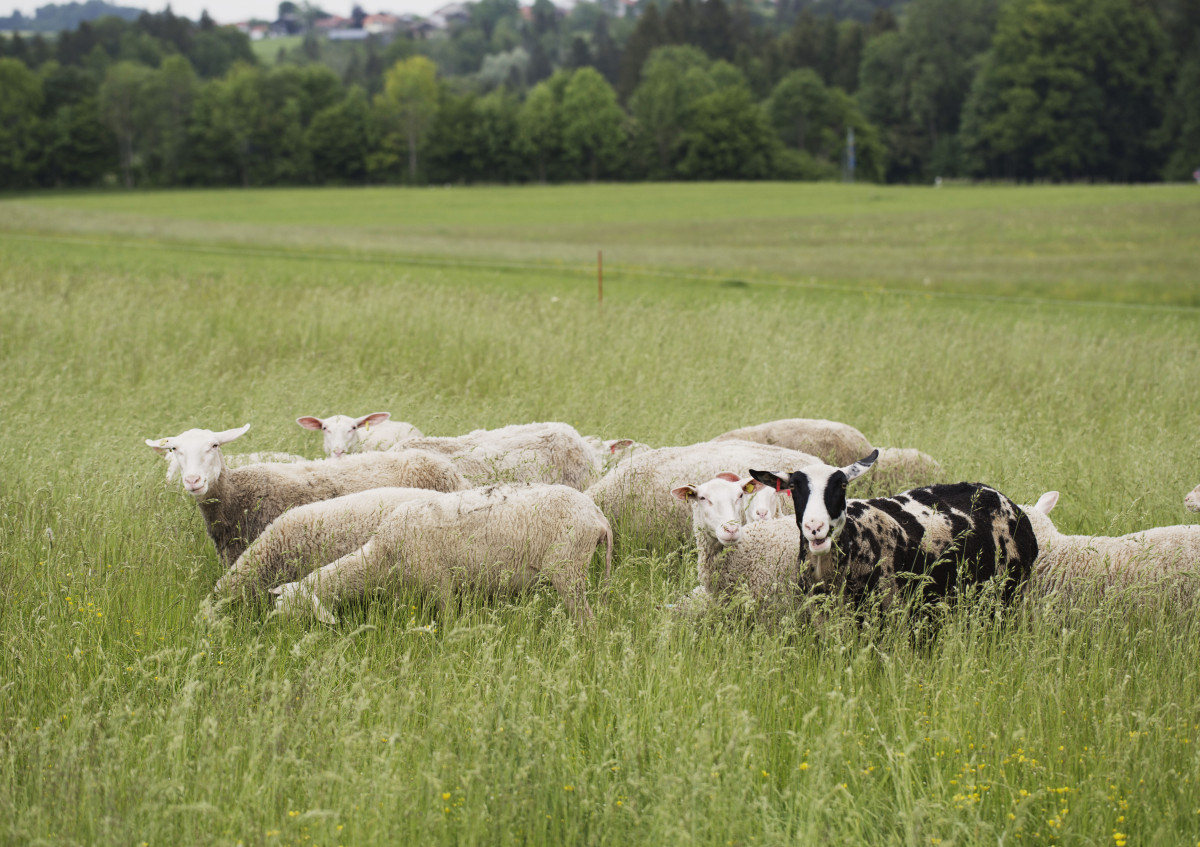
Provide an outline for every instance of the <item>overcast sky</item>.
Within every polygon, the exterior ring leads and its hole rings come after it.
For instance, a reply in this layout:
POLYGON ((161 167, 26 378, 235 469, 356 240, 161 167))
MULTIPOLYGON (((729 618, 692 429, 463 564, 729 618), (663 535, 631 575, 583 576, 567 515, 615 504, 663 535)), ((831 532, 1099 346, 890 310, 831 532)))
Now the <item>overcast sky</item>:
MULTIPOLYGON (((196 20, 205 8, 218 23, 232 23, 252 18, 274 20, 280 0, 174 0, 170 4, 174 13, 196 20)), ((368 13, 388 12, 396 14, 411 13, 426 15, 451 1, 449 0, 364 0, 361 4, 368 13)), ((32 17, 36 9, 51 2, 70 2, 67 0, 0 0, 0 17, 8 17, 18 8, 24 15, 32 17)), ((315 4, 333 14, 349 16, 355 0, 324 0, 315 4)), ((166 2, 149 2, 142 0, 108 0, 118 6, 144 8, 153 12, 162 11, 166 2)))

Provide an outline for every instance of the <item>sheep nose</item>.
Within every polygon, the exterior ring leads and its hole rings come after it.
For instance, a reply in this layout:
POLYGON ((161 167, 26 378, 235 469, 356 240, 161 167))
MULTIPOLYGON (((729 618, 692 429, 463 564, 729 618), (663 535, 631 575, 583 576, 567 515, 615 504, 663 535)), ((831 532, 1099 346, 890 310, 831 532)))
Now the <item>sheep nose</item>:
POLYGON ((768 514, 767 510, 763 509, 758 509, 760 510, 756 510, 756 516, 761 519, 766 519, 768 514))
POLYGON ((823 531, 825 527, 825 521, 809 521, 805 523, 805 528, 809 530, 814 536, 820 535, 823 531))

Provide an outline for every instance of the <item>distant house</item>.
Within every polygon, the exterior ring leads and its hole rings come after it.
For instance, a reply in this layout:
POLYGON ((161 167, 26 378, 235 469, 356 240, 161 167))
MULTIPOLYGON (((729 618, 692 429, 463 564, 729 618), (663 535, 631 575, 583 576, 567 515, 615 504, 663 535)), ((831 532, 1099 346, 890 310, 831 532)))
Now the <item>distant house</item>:
POLYGON ((400 18, 396 16, 384 13, 379 14, 367 15, 363 21, 363 29, 369 33, 379 35, 391 35, 400 27, 400 18))
POLYGON ((268 31, 269 37, 278 37, 301 34, 305 31, 303 23, 295 13, 287 12, 280 16, 278 20, 270 24, 268 31))
POLYGON ((467 22, 470 18, 470 12, 468 3, 455 2, 442 7, 431 14, 427 20, 437 29, 445 29, 454 24, 467 22))
POLYGON ((232 25, 240 32, 248 36, 251 41, 260 41, 268 37, 270 26, 264 23, 257 23, 250 21, 245 21, 236 23, 232 25))
POLYGON ((324 34, 336 29, 348 28, 351 24, 351 19, 334 15, 319 18, 314 21, 314 27, 318 33, 324 34))
POLYGON ((326 37, 332 41, 365 41, 373 35, 365 29, 359 29, 347 27, 329 30, 326 37))

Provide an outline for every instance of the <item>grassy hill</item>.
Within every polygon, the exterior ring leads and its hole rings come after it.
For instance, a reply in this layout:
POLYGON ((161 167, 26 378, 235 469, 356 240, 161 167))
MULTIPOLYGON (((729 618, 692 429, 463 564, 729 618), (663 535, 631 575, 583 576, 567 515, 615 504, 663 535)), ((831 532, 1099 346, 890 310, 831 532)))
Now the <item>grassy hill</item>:
POLYGON ((423 595, 380 596, 346 610, 335 628, 241 613, 209 621, 197 612, 221 571, 197 511, 142 441, 199 427, 254 425, 237 449, 319 453, 319 439, 294 424, 296 415, 388 411, 434 435, 536 420, 565 420, 583 432, 665 445, 697 442, 737 426, 797 415, 851 422, 878 445, 918 447, 941 460, 950 478, 987 481, 1024 504, 1053 488, 1063 493, 1055 518, 1063 532, 1114 533, 1197 520, 1181 499, 1200 479, 1195 375, 1200 367, 1200 313, 1193 246, 1200 204, 1186 187, 940 189, 737 184, 48 195, 0 202, 0 420, 0 727, 0 837, 13 843, 440 844, 1190 844, 1200 842, 1198 608, 1146 593, 1073 604, 1028 603, 995 622, 986 607, 948 609, 936 634, 914 633, 911 619, 753 621, 738 611, 696 623, 667 608, 696 583, 693 553, 619 543, 609 597, 593 572, 594 630, 576 630, 551 589, 511 602, 470 601, 443 609, 423 595), (596 304, 596 250, 605 251, 604 306, 596 304))

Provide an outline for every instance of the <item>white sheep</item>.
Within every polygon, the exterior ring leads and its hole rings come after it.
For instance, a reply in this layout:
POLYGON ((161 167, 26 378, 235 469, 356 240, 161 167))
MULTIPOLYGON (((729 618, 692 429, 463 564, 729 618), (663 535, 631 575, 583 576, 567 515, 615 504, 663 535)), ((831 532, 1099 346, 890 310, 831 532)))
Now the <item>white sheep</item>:
POLYGON ((330 607, 390 581, 434 596, 445 605, 457 592, 476 591, 489 595, 511 596, 546 578, 559 592, 569 613, 580 623, 593 619, 585 594, 589 563, 598 544, 606 545, 605 580, 611 568, 612 534, 608 522, 588 497, 566 486, 535 484, 520 486, 501 485, 447 494, 399 506, 382 520, 371 539, 359 548, 300 579, 274 590, 281 615, 300 615, 313 611, 321 621, 334 622, 330 607))
POLYGON ((1048 515, 1060 499, 1057 490, 1042 495, 1035 505, 1022 507, 1031 522, 1038 541, 1039 551, 1032 586, 1040 594, 1055 592, 1065 596, 1079 595, 1090 588, 1103 592, 1113 588, 1146 587, 1151 586, 1193 593, 1200 589, 1200 525, 1179 525, 1154 528, 1121 536, 1064 535, 1057 530, 1048 515))
POLYGON ((593 482, 601 478, 615 468, 622 462, 637 454, 654 449, 647 445, 630 439, 613 439, 603 440, 596 436, 583 436, 584 441, 592 452, 593 466, 592 478, 593 482))
POLYGON ((224 456, 226 466, 230 468, 237 468, 253 464, 270 463, 295 463, 311 461, 306 457, 284 452, 268 452, 256 452, 245 454, 230 454, 224 456))
POLYGON ((697 551, 698 580, 705 594, 714 599, 726 599, 738 591, 745 591, 756 601, 785 602, 797 593, 799 578, 800 536, 793 518, 785 516, 746 523, 746 509, 753 495, 764 490, 776 493, 753 479, 743 479, 732 473, 722 473, 713 479, 698 485, 683 485, 672 490, 671 495, 691 506, 697 551))
POLYGON ((403 503, 426 499, 438 494, 428 489, 385 487, 371 489, 295 507, 275 518, 249 545, 233 565, 218 581, 213 591, 213 599, 251 599, 278 585, 299 579, 315 569, 359 548, 368 541, 384 518, 403 503))
POLYGON ((333 415, 323 419, 312 416, 297 417, 297 423, 307 429, 322 431, 326 456, 336 458, 365 451, 381 451, 388 450, 406 439, 419 437, 423 434, 410 423, 389 420, 390 412, 377 412, 355 418, 343 415, 333 415))
POLYGON ((871 473, 872 491, 890 493, 938 483, 944 479, 945 474, 939 462, 931 456, 914 448, 894 448, 884 447, 879 449, 879 454, 871 473))
POLYGON ((367 454, 339 460, 323 460, 291 464, 257 464, 231 470, 225 465, 220 446, 242 436, 250 427, 246 426, 221 432, 194 428, 174 437, 145 440, 147 445, 177 467, 184 489, 196 500, 222 563, 230 566, 271 521, 289 508, 371 488, 398 486, 450 491, 468 488, 467 482, 444 457, 421 451, 367 454))
POLYGON ((855 428, 843 423, 821 419, 792 418, 777 420, 733 430, 716 437, 714 441, 732 440, 749 441, 788 448, 832 461, 839 465, 849 463, 871 451, 872 446, 863 434, 855 428))
POLYGON ((507 426, 492 430, 476 430, 457 437, 425 437, 407 440, 393 449, 420 449, 439 453, 450 458, 463 475, 475 485, 502 483, 533 483, 562 484, 580 490, 587 486, 593 474, 593 453, 578 432, 567 423, 547 422, 507 426))
POLYGON ((1200 485, 1199 485, 1194 489, 1185 497, 1184 504, 1187 509, 1194 512, 1200 512, 1200 485))
POLYGON ((746 476, 751 466, 774 466, 798 469, 817 461, 813 456, 786 448, 744 441, 725 440, 651 450, 633 456, 588 489, 586 493, 594 499, 621 537, 631 536, 655 544, 684 543, 692 530, 691 508, 671 495, 671 490, 696 479, 710 479, 725 471, 746 476))

